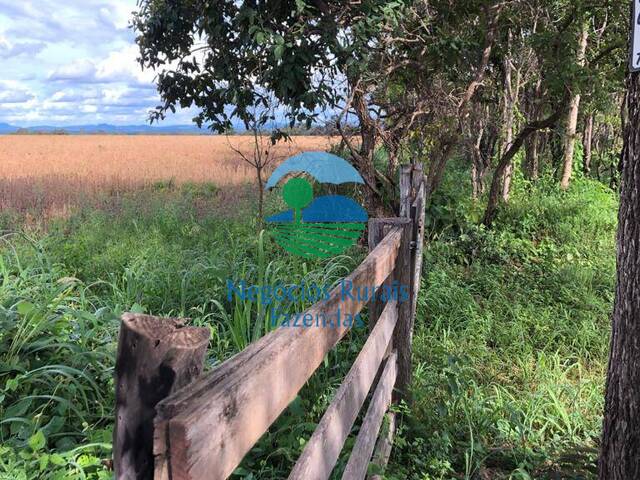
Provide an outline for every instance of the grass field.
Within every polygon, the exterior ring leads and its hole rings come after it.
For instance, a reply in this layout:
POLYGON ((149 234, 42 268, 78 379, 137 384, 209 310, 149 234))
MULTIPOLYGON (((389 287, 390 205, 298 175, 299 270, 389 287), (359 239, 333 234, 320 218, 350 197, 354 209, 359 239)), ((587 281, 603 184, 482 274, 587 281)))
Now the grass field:
MULTIPOLYGON (((45 216, 68 215, 69 210, 81 203, 90 202, 98 197, 118 195, 155 182, 172 182, 179 185, 188 182, 209 182, 218 187, 254 182, 255 172, 233 149, 240 150, 250 158, 254 144, 251 136, 159 136, 139 135, 130 136, 110 135, 0 135, 0 209, 27 212, 36 217, 45 216)), ((331 142, 331 138, 314 136, 295 136, 288 142, 281 142, 275 148, 275 163, 302 151, 326 149, 331 142)))
MULTIPOLYGON (((52 140, 96 152, 103 138, 124 145, 165 142, 165 149, 155 146, 157 161, 146 151, 136 175, 133 156, 123 163, 104 157, 95 165, 102 177, 88 174, 91 163, 69 156, 56 162, 52 152, 41 171, 36 160, 12 164, 12 178, 59 175, 62 182, 79 170, 78 189, 89 196, 110 196, 105 205, 83 201, 42 228, 22 215, 0 217, 0 480, 109 479, 114 398, 113 372, 119 317, 125 310, 191 318, 193 324, 210 328, 211 336, 206 368, 212 368, 264 334, 268 327, 260 303, 225 299, 226 279, 246 279, 248 283, 330 283, 346 275, 364 257, 364 248, 356 246, 337 259, 310 261, 284 254, 256 219, 255 186, 225 183, 224 172, 206 169, 205 155, 191 166, 166 153, 171 144, 183 141, 214 146, 211 138, 178 137, 65 137, 52 140), (109 192, 109 174, 135 179, 130 190, 109 192), (174 182, 164 169, 167 156, 172 158, 174 182), (209 176, 198 178, 194 172, 207 170, 209 176)), ((520 181, 491 231, 477 225, 484 203, 470 201, 468 175, 463 164, 449 170, 445 183, 427 212, 428 234, 414 343, 414 405, 405 407, 386 480, 592 479, 600 427, 609 325, 615 277, 616 194, 596 181, 577 179, 566 193, 560 190, 551 176, 533 185, 520 181)), ((232 478, 273 480, 286 477, 359 350, 364 332, 354 331, 333 351, 289 407, 245 459, 232 478)), ((45 158, 47 137, 4 138, 0 141, 35 142, 30 149, 45 158)), ((355 437, 351 435, 332 478, 339 478, 355 437)), ((276 192, 267 194, 267 213, 281 208, 276 192)), ((41 215, 50 206, 52 190, 41 190, 41 215)), ((281 310, 300 313, 308 304, 286 304, 281 310)), ((318 149, 323 139, 304 138, 318 149)))

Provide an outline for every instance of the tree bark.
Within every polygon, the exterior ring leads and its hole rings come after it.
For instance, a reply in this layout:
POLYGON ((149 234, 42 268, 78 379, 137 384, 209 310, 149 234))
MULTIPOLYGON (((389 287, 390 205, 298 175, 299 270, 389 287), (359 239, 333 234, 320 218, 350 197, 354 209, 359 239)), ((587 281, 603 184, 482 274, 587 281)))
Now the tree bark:
MULTIPOLYGON (((561 181, 561 189, 568 189, 573 169, 573 159, 575 147, 576 132, 581 96, 579 93, 574 93, 571 98, 566 124, 564 140, 563 171, 561 181)), ((578 46, 577 57, 577 65, 583 67, 585 63, 585 58, 588 36, 588 24, 585 22, 582 27, 578 46)))
POLYGON ((611 347, 607 377, 602 441, 599 463, 599 480, 627 480, 640 478, 640 131, 637 127, 640 123, 640 74, 634 73, 627 76, 628 95, 627 100, 629 120, 624 131, 624 144, 622 156, 622 168, 618 234, 617 239, 617 283, 612 325, 611 347))
POLYGON ((585 176, 589 176, 591 172, 592 144, 594 116, 595 115, 591 114, 586 117, 585 121, 585 125, 583 137, 583 150, 584 154, 583 161, 583 169, 585 176))
POLYGON ((264 202, 264 181, 262 175, 262 171, 263 167, 256 167, 256 178, 258 185, 259 194, 258 205, 258 218, 261 225, 263 220, 264 202))
MULTIPOLYGON (((539 152, 540 136, 539 132, 534 132, 525 140, 525 166, 524 171, 525 177, 531 180, 537 180, 539 175, 539 152)), ((527 107, 530 121, 537 121, 540 116, 540 111, 539 100, 542 95, 542 80, 538 79, 533 89, 528 89, 529 93, 527 101, 527 107)))
MULTIPOLYGON (((519 95, 520 81, 520 77, 519 72, 514 70, 511 50, 512 34, 509 30, 508 47, 508 52, 504 60, 503 112, 504 132, 503 142, 501 150, 501 156, 510 148, 513 142, 513 134, 515 118, 515 106, 519 95), (512 74, 516 72, 515 82, 512 74)), ((511 183, 513 171, 513 164, 511 160, 506 167, 502 187, 502 197, 505 202, 509 201, 511 183)))
POLYGON ((484 193, 484 186, 483 182, 485 171, 481 148, 482 139, 484 135, 484 128, 480 127, 474 140, 472 137, 471 146, 471 161, 472 167, 471 171, 472 177, 472 196, 473 200, 477 200, 482 193, 484 193))

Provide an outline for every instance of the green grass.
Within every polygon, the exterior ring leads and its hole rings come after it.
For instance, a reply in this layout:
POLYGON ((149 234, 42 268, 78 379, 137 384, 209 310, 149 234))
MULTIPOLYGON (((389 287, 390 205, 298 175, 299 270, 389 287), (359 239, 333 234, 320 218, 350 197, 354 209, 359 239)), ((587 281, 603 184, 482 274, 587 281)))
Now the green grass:
MULTIPOLYGON (((552 478, 559 471, 567 478, 593 478, 592 462, 599 430, 608 342, 608 326, 615 280, 614 247, 616 197, 596 182, 577 180, 568 192, 560 192, 549 179, 534 187, 519 179, 510 204, 500 215, 492 232, 477 226, 483 202, 474 205, 458 180, 468 174, 454 170, 428 213, 429 237, 425 258, 414 347, 414 405, 402 408, 404 414, 387 478, 416 479, 552 478)), ((268 232, 262 233, 246 201, 207 185, 176 186, 170 181, 127 196, 105 209, 86 209, 48 226, 47 232, 18 223, 18 217, 7 211, 0 220, 3 232, 0 243, 0 479, 111 478, 102 461, 110 457, 113 410, 113 367, 119 315, 125 311, 149 312, 156 315, 188 317, 212 330, 207 369, 242 349, 272 328, 269 308, 258 301, 226 300, 226 281, 244 279, 255 284, 332 283, 354 269, 364 253, 358 247, 331 261, 307 260, 283 254, 268 232)), ((353 332, 328 358, 290 406, 245 459, 235 477, 270 479, 286 477, 362 344, 363 332, 353 332)), ((281 304, 282 309, 300 313, 307 304, 281 304)), ((268 197, 267 209, 281 209, 276 195, 268 197)), ((335 474, 338 478, 345 459, 343 455, 335 474)), ((346 456, 355 438, 347 440, 346 456)))
MULTIPOLYGON (((576 181, 568 192, 560 192, 552 181, 546 179, 536 186, 521 184, 491 232, 475 224, 481 209, 464 203, 433 206, 445 213, 446 221, 432 217, 433 235, 426 253, 414 348, 416 401, 405 418, 399 447, 395 451, 390 478, 432 479, 537 478, 595 478, 595 457, 600 428, 608 344, 609 319, 612 308, 615 274, 616 195, 598 183, 585 180, 576 181)), ((447 198, 447 186, 441 198, 447 198)))
MULTIPOLYGON (((149 312, 155 315, 189 317, 193 324, 210 327, 211 339, 207 369, 242 349, 272 328, 268 308, 257 301, 226 300, 226 280, 245 280, 248 284, 301 283, 331 284, 349 273, 359 261, 360 250, 323 262, 284 257, 269 235, 261 232, 251 211, 227 212, 216 200, 210 188, 189 186, 179 189, 163 186, 127 196, 115 209, 82 211, 71 218, 50 224, 47 232, 21 227, 0 237, 0 479, 41 478, 111 478, 102 461, 110 457, 114 398, 113 373, 119 318, 123 311, 149 312)), ((287 437, 270 432, 246 460, 253 467, 264 461, 266 444, 281 444, 280 453, 269 453, 270 462, 256 469, 264 471, 263 478, 282 475, 288 458, 298 456, 311 424, 318 419, 318 396, 330 398, 333 378, 348 362, 341 361, 358 343, 347 342, 327 359, 327 363, 290 409, 292 413, 273 428, 295 420, 298 427, 306 425, 290 445, 287 437)), ((299 303, 277 305, 282 311, 301 312, 309 305, 299 303)))

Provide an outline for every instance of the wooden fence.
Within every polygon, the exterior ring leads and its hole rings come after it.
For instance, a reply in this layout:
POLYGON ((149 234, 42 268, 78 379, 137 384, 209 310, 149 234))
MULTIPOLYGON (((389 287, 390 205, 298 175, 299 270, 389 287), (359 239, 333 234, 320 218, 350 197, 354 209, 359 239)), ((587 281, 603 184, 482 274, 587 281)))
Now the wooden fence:
MULTIPOLYGON (((247 453, 291 402, 349 328, 341 324, 331 328, 278 328, 206 374, 201 375, 209 334, 208 329, 188 327, 179 319, 163 319, 145 315, 125 314, 122 321, 116 363, 116 424, 114 434, 114 466, 117 479, 208 480, 224 479, 231 475, 247 453)), ((383 467, 389 459, 396 418, 389 410, 391 403, 410 398, 408 387, 411 381, 411 345, 422 259, 422 241, 424 230, 424 186, 421 166, 402 166, 400 178, 400 218, 372 219, 369 223, 369 255, 345 280, 353 283, 354 287, 397 283, 410 287, 410 301, 370 302, 369 307, 369 336, 305 447, 288 478, 301 480, 328 479, 366 399, 370 394, 370 401, 342 479, 364 479, 371 461, 383 467), (389 426, 379 438, 385 415, 389 426)), ((365 301, 342 298, 338 286, 328 300, 314 305, 306 312, 315 316, 340 310, 343 315, 355 315, 365 307, 365 301)))

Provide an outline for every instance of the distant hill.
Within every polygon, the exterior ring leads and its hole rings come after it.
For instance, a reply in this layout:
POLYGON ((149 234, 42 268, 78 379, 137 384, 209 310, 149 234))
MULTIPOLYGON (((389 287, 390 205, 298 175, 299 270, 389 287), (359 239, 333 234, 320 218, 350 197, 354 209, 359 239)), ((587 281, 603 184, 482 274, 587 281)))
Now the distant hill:
POLYGON ((8 124, 6 123, 0 123, 0 134, 5 134, 12 133, 16 132, 19 128, 8 124))
POLYGON ((211 130, 201 129, 194 125, 157 126, 145 125, 117 125, 107 124, 64 126, 51 126, 47 125, 27 127, 21 127, 10 125, 6 123, 0 123, 0 134, 10 134, 14 133, 27 134, 49 133, 62 134, 123 134, 127 135, 140 134, 180 134, 203 135, 211 134, 211 130))

